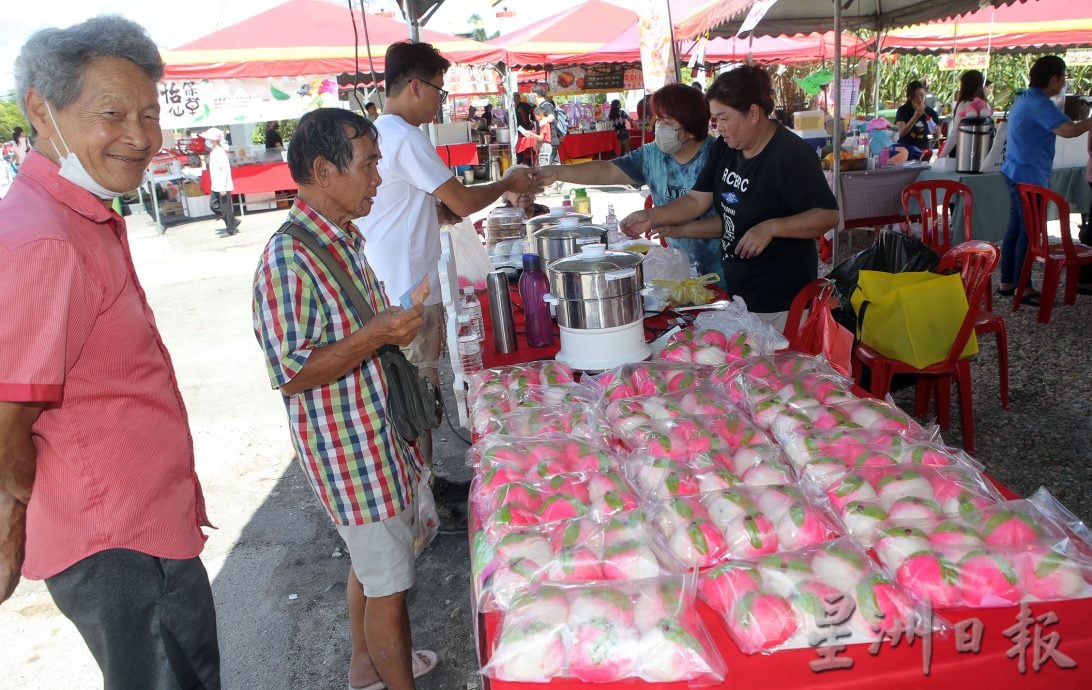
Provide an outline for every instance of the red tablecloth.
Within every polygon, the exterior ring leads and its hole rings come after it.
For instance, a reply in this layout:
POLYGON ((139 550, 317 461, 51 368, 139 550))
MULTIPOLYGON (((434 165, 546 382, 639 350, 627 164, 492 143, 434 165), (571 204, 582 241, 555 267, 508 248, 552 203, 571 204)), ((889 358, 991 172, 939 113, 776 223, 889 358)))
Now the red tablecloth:
MULTIPOLYGON (((1092 599, 1030 604, 1031 612, 1037 618, 1053 611, 1059 622, 1042 628, 1042 636, 1057 633, 1062 637, 1057 649, 1078 663, 1076 667, 1065 671, 1049 660, 1037 673, 1033 671, 1032 646, 1026 651, 1026 674, 1020 675, 1016 659, 1005 656, 1014 643, 1002 633, 1015 624, 1020 607, 978 610, 952 609, 939 613, 953 625, 976 618, 983 624, 980 652, 957 653, 954 633, 932 635, 928 677, 923 674, 923 639, 916 639, 909 647, 904 640, 894 647, 887 639, 874 657, 867 644, 849 645, 837 657, 853 659, 853 668, 814 672, 808 663, 820 658, 814 649, 788 650, 769 655, 743 655, 729 637, 718 615, 699 602, 699 612, 728 667, 725 681, 713 688, 735 689, 796 690, 819 688, 835 690, 919 690, 926 687, 946 690, 960 688, 1000 690, 1074 690, 1092 687, 1092 633, 1086 624, 1092 614, 1092 599)), ((639 681, 590 685, 571 679, 558 679, 546 684, 504 682, 485 679, 486 690, 534 690, 544 688, 583 688, 601 690, 683 690, 690 687, 686 683, 650 684, 639 681)), ((478 642, 487 649, 495 637, 498 614, 484 614, 485 631, 478 642)))
MULTIPOLYGON (((296 190, 297 186, 289 171, 288 164, 284 162, 265 164, 254 164, 231 167, 234 194, 243 194, 265 192, 275 192, 283 190, 296 190)), ((211 187, 208 169, 202 172, 200 187, 206 195, 211 193, 211 187)))
POLYGON ((446 165, 450 167, 470 165, 475 166, 479 165, 478 146, 472 142, 455 144, 441 145, 436 147, 437 152, 446 165))
POLYGON ((606 131, 571 133, 562 139, 559 151, 560 161, 565 162, 573 159, 591 157, 604 152, 616 153, 618 144, 617 137, 613 130, 606 131))

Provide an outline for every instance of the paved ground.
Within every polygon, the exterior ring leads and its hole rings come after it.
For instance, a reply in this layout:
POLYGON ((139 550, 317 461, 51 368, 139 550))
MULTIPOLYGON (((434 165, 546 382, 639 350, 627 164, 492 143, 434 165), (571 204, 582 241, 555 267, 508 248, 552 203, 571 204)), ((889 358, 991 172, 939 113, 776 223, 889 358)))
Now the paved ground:
MULTIPOLYGON (((284 211, 246 216, 239 236, 217 239, 214 221, 188 223, 158 236, 143 214, 130 218, 130 233, 137 268, 176 366, 194 433, 198 472, 204 484, 210 516, 219 529, 212 531, 204 554, 217 602, 225 687, 231 689, 271 688, 327 689, 343 687, 349 652, 344 589, 348 561, 337 551, 341 543, 293 460, 280 396, 270 389, 250 325, 251 277, 261 246, 283 219, 284 211)), ((1013 411, 1002 412, 996 402, 995 351, 991 341, 983 342, 982 362, 975 363, 979 458, 1004 480, 1025 493, 1044 483, 1086 520, 1092 515, 1089 444, 1092 354, 1088 347, 1090 297, 1081 297, 1077 307, 1057 308, 1050 327, 1036 327, 1032 310, 1025 308, 1009 320, 1013 365, 1013 411)), ((0 666, 4 687, 76 690, 101 687, 101 675, 72 626, 56 610, 41 582, 23 582, 11 600, 0 607, 0 666)), ((465 536, 440 536, 419 561, 418 585, 409 598, 416 644, 439 651, 442 665, 418 684, 422 690, 448 690, 478 687, 468 593, 468 551, 465 536)), ((466 477, 465 445, 445 428, 437 443, 437 467, 445 477, 466 477)), ((641 195, 622 187, 591 191, 594 214, 601 217, 610 198, 620 217, 641 205, 641 195)))

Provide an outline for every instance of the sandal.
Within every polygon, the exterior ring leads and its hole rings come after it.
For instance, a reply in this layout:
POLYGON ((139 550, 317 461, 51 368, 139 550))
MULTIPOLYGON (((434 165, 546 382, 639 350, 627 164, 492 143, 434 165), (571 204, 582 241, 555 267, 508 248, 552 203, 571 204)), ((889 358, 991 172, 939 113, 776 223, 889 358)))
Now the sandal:
POLYGON ((1015 287, 1011 288, 1006 288, 1008 289, 998 288, 997 290, 997 294, 1004 297, 1012 297, 1015 293, 1015 287))
POLYGON ((1040 305, 1040 301, 1041 293, 1029 293, 1024 294, 1021 299, 1021 305, 1037 306, 1036 307, 1040 305))
MULTIPOLYGON (((428 650, 413 650, 412 655, 412 665, 413 677, 416 679, 428 673, 436 667, 438 663, 438 657, 435 652, 428 650)), ((350 685, 348 690, 385 690, 386 686, 381 680, 361 688, 356 688, 350 685)))

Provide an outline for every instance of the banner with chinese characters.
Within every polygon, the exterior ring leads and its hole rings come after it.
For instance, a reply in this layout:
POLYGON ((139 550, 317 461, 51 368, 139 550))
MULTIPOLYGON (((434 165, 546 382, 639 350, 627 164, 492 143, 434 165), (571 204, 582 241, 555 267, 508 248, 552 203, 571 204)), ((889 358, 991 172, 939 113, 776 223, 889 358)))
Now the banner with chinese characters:
POLYGON ((671 30, 667 0, 646 0, 638 21, 639 42, 642 66, 644 75, 644 89, 649 92, 654 92, 666 84, 676 82, 676 69, 674 52, 671 39, 671 30))
POLYGON ((242 79, 162 81, 158 86, 161 106, 160 122, 163 129, 176 129, 207 126, 222 126, 237 123, 293 119, 319 107, 338 107, 338 91, 336 79, 330 75, 305 77, 246 78, 242 79))
POLYGON ((957 70, 962 71, 971 69, 982 70, 988 69, 989 65, 989 53, 985 52, 975 52, 971 53, 966 53, 944 54, 939 55, 939 69, 947 71, 957 70))

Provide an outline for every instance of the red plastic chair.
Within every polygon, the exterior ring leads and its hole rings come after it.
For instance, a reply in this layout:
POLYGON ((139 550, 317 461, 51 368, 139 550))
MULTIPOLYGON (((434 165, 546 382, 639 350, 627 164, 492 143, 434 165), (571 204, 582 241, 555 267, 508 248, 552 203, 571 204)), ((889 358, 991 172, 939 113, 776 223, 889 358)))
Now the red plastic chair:
MULTIPOLYGON (((972 241, 971 232, 974 199, 971 189, 960 182, 945 180, 916 181, 905 187, 901 195, 902 206, 908 223, 916 217, 920 221, 923 242, 942 255, 949 251, 952 245, 952 211, 956 197, 962 197, 964 209, 964 229, 965 241, 972 241), (915 216, 911 211, 911 201, 919 208, 919 214, 915 216)), ((1007 331, 1004 319, 992 312, 992 277, 984 292, 984 304, 980 309, 974 332, 978 335, 996 334, 1001 401, 1003 409, 1009 409, 1007 331)))
POLYGON ((952 211, 956 197, 961 195, 964 206, 964 241, 971 241, 971 220, 973 216, 973 194, 967 186, 959 182, 946 180, 926 180, 911 183, 904 188, 901 195, 901 201, 904 213, 908 222, 916 218, 920 220, 922 231, 922 241, 942 256, 952 248, 952 211), (916 216, 911 213, 911 200, 917 205, 919 212, 916 216))
POLYGON ((865 345, 859 343, 854 353, 855 377, 859 383, 865 366, 871 371, 870 393, 881 398, 889 392, 892 378, 896 373, 918 374, 915 414, 923 417, 927 410, 930 393, 934 393, 938 422, 943 430, 950 426, 950 385, 952 378, 956 379, 964 446, 967 452, 974 454, 973 403, 970 370, 970 358, 959 358, 973 330, 988 282, 988 277, 997 265, 1000 253, 996 246, 987 242, 973 241, 961 244, 948 251, 935 269, 938 273, 959 269, 968 297, 968 310, 947 357, 942 361, 920 369, 901 361, 887 358, 865 345))
POLYGON ((1073 242, 1069 225, 1070 208, 1065 198, 1048 188, 1020 183, 1017 187, 1022 203, 1025 229, 1029 242, 1027 252, 1015 293, 1013 311, 1019 309, 1025 285, 1029 280, 1033 262, 1038 261, 1045 263, 1038 319, 1039 323, 1049 323, 1054 300, 1063 268, 1066 273, 1066 286, 1064 303, 1070 305, 1075 304, 1081 266, 1092 266, 1092 247, 1073 242), (1056 206, 1060 221, 1061 243, 1051 244, 1047 229, 1048 211, 1051 202, 1056 206))

